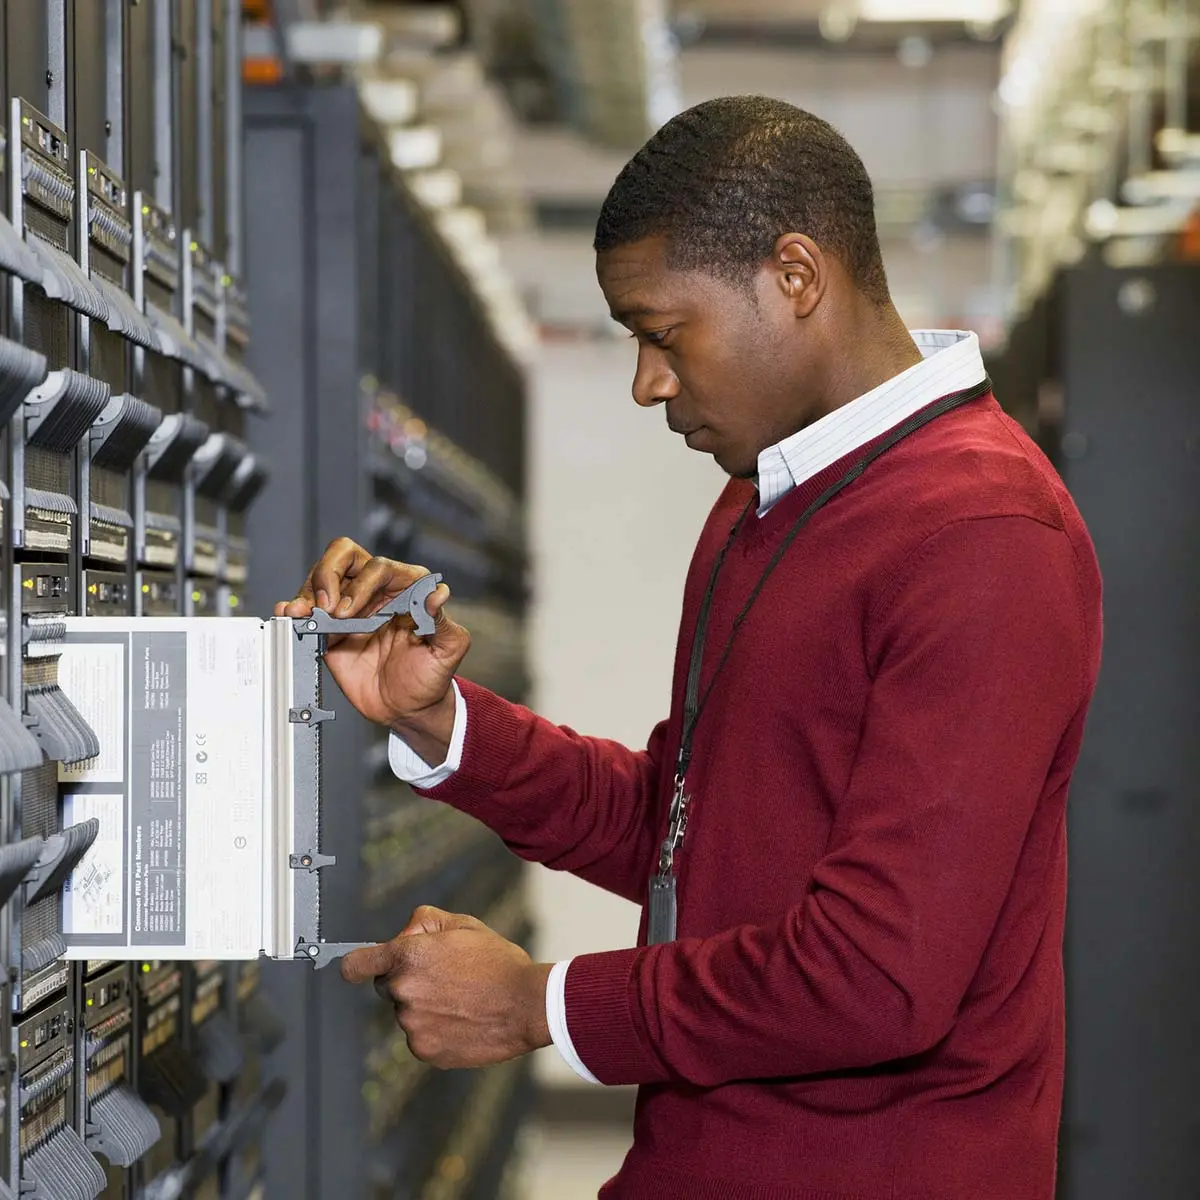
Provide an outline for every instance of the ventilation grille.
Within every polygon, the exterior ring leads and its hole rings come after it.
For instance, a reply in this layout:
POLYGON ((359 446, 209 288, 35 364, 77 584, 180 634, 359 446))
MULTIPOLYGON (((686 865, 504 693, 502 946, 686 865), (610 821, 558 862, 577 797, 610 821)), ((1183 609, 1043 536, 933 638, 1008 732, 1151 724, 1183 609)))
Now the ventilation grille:
POLYGON ((24 837, 37 836, 45 838, 60 830, 60 822, 58 800, 57 763, 47 763, 34 770, 26 772, 22 777, 21 798, 21 830, 24 837))
POLYGON ((21 938, 23 962, 26 971, 39 970, 54 960, 61 951, 61 897, 56 894, 44 898, 25 908, 21 922, 21 938), (37 953, 43 946, 48 948, 44 954, 37 953))
POLYGON ((122 392, 126 390, 127 370, 126 352, 128 344, 120 334, 111 331, 95 321, 91 326, 90 339, 90 375, 108 383, 114 392, 122 392))
POLYGON ((26 288, 23 303, 24 320, 23 343, 44 355, 50 369, 61 369, 69 364, 69 310, 62 304, 53 300, 36 290, 26 288))
POLYGON ((143 379, 144 398, 167 414, 177 413, 181 411, 182 386, 181 369, 179 364, 160 355, 147 353, 144 360, 145 364, 143 379))
POLYGON ((26 487, 61 494, 69 494, 71 490, 71 481, 70 460, 63 455, 35 446, 27 446, 25 453, 25 467, 24 478, 26 487))

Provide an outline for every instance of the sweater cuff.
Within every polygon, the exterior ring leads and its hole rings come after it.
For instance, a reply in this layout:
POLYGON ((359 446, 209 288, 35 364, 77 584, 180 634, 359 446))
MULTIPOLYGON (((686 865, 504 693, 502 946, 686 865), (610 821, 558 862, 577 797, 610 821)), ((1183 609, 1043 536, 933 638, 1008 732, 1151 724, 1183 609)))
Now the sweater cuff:
MULTIPOLYGON (((476 796, 488 797, 503 786, 516 756, 522 724, 521 709, 484 688, 460 678, 457 682, 461 703, 469 715, 462 747, 461 763, 455 772, 437 786, 435 799, 457 806, 468 806, 476 796)), ((429 795, 432 789, 416 787, 416 791, 423 795, 429 795)))
POLYGON ((574 1048, 582 1063, 605 1085, 645 1084, 664 1081, 668 1076, 649 1049, 630 1002, 635 980, 646 962, 648 950, 641 948, 578 956, 571 962, 566 979, 566 1021, 574 1048))

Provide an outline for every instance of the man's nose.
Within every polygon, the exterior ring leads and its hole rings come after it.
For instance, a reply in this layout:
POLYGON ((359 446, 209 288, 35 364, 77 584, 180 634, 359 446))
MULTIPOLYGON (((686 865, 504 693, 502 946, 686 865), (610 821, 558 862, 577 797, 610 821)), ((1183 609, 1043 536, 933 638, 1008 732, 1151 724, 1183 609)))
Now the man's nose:
POLYGON ((632 392, 635 402, 641 407, 651 407, 675 398, 681 392, 678 378, 668 364, 665 355, 652 347, 640 346, 632 392))

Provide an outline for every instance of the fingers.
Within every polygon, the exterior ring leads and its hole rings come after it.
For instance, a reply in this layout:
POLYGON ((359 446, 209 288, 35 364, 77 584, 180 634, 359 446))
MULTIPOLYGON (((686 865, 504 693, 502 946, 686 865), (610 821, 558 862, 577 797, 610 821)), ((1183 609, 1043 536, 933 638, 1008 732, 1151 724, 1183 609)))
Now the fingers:
POLYGON ((374 561, 368 551, 348 538, 340 538, 332 542, 319 562, 314 566, 311 576, 311 583, 316 605, 330 612, 336 610, 343 597, 344 581, 356 577, 367 564, 374 561))
POLYGON ((339 538, 331 542, 304 582, 293 600, 280 602, 275 607, 275 616, 303 617, 310 615, 315 606, 330 611, 342 597, 342 579, 354 576, 363 565, 371 560, 370 553, 349 538, 339 538))
POLYGON ((450 913, 432 906, 422 905, 415 910, 410 920, 399 936, 404 937, 420 934, 432 934, 458 929, 486 929, 483 923, 468 915, 450 913))
MULTIPOLYGON (((374 556, 347 537, 332 541, 319 562, 315 565, 294 599, 276 603, 273 614, 278 617, 305 617, 318 607, 339 618, 371 614, 430 571, 425 568, 374 556)), ((444 606, 450 597, 450 589, 442 583, 426 600, 426 609, 440 625, 446 622, 444 606)))
POLYGON ((352 577, 345 580, 338 604, 331 611, 338 619, 373 613, 416 581, 429 573, 425 568, 397 562, 376 556, 361 564, 352 577))
POLYGON ((298 591, 295 600, 278 602, 275 608, 275 616, 305 617, 310 615, 315 604, 315 597, 312 584, 312 573, 311 571, 298 591))
POLYGON ((376 989, 383 998, 392 998, 386 990, 387 977, 397 974, 412 963, 419 950, 415 939, 422 935, 436 934, 457 930, 487 931, 488 927, 475 917, 465 914, 451 913, 429 905, 423 905, 416 908, 404 929, 390 941, 360 948, 344 956, 341 961, 341 973, 346 982, 357 984, 372 980, 376 981, 376 989))
POLYGON ((437 933, 448 927, 447 923, 453 919, 453 915, 449 913, 430 905, 421 905, 415 909, 409 921, 399 936, 403 937, 423 933, 437 933))
POLYGON ((405 949, 402 945, 397 946, 398 938, 389 942, 363 947, 353 951, 342 958, 340 968, 343 979, 348 983, 357 984, 388 975, 402 965, 405 949))

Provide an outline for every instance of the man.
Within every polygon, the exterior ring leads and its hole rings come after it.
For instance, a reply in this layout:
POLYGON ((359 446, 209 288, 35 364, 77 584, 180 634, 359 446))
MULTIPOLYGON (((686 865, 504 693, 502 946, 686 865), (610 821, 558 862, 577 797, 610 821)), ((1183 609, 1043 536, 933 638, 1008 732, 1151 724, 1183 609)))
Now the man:
MULTIPOLYGON (((429 601, 438 632, 425 644, 400 623, 331 648, 328 663, 354 706, 394 730, 392 766, 423 792, 483 819, 518 853, 646 904, 639 947, 540 965, 472 919, 423 908, 393 942, 348 956, 344 976, 386 988, 415 1055, 444 1067, 492 1063, 554 1043, 585 1079, 641 1086, 633 1150, 604 1195, 631 1200, 1051 1200, 1063 1073, 1062 941, 1065 894, 1065 803, 1100 655, 1100 579, 1085 527, 1051 467, 992 398, 973 335, 907 332, 888 296, 867 174, 851 147, 822 120, 774 100, 736 97, 700 105, 667 124, 622 171, 604 205, 596 237, 598 279, 614 315, 638 340, 635 401, 664 408, 669 426, 731 475, 700 537, 686 585, 670 715, 639 753, 557 727, 455 676, 470 638, 446 613, 444 586, 429 601)), ((332 545, 283 614, 371 612, 423 573, 340 540, 332 545)))

